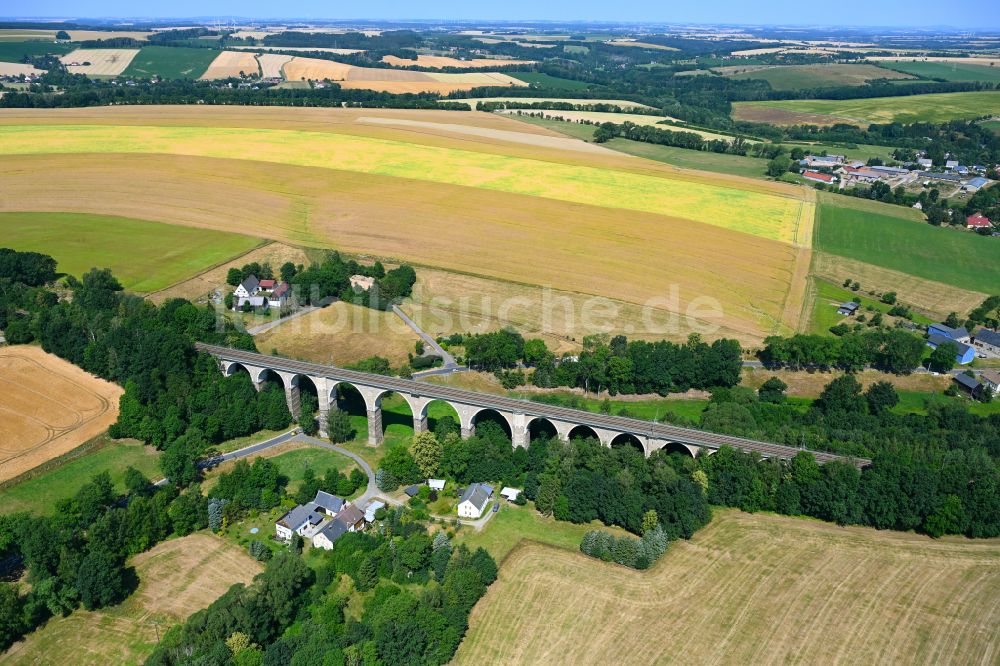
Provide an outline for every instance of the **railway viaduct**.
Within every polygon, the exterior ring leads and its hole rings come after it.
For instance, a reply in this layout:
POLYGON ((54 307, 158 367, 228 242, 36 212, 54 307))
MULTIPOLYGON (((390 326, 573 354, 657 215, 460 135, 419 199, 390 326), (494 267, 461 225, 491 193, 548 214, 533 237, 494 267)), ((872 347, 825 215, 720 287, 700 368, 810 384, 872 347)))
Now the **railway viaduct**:
MULTIPOLYGON (((514 447, 528 447, 531 427, 537 421, 546 422, 563 441, 578 435, 596 437, 605 447, 624 443, 640 447, 647 457, 659 449, 676 450, 696 457, 699 453, 709 454, 726 445, 746 451, 754 451, 768 458, 789 459, 799 452, 797 448, 630 418, 595 413, 540 403, 367 373, 222 347, 197 343, 197 349, 216 357, 225 376, 246 370, 259 390, 267 379, 277 378, 283 384, 290 411, 298 416, 301 378, 308 378, 316 388, 319 405, 319 423, 321 432, 325 437, 330 410, 337 409, 337 387, 343 384, 353 386, 363 397, 367 411, 369 445, 379 445, 383 439, 381 401, 387 394, 396 393, 406 400, 412 412, 414 433, 424 432, 428 427, 427 407, 436 400, 449 404, 457 414, 463 439, 469 437, 474 431, 477 420, 484 412, 495 411, 508 425, 514 447)), ((812 452, 817 461, 823 463, 845 457, 823 452, 812 452)), ((851 458, 851 462, 859 466, 871 464, 869 460, 851 458)))

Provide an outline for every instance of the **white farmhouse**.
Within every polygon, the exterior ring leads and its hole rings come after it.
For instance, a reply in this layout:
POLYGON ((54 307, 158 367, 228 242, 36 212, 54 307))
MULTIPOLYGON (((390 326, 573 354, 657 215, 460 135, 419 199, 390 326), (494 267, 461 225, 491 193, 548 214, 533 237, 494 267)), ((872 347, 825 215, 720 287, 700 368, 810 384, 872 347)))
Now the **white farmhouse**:
POLYGON ((486 484, 474 483, 467 488, 463 494, 458 505, 457 510, 459 517, 464 518, 476 519, 480 518, 488 503, 493 491, 492 487, 486 484))
POLYGON ((249 298, 256 295, 261 291, 260 282, 254 275, 248 275, 235 289, 233 293, 236 298, 239 299, 249 298))

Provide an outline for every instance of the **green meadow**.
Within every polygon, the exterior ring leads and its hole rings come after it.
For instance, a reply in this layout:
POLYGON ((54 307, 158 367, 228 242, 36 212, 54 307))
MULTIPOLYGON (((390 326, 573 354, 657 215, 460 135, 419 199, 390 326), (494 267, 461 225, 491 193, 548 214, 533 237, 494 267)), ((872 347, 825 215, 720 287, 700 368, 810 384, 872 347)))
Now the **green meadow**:
POLYGON ((844 100, 819 100, 815 99, 745 102, 736 103, 742 106, 757 106, 811 114, 820 114, 865 123, 884 123, 897 122, 904 123, 927 122, 937 123, 960 119, 969 119, 1000 114, 1000 90, 972 92, 944 93, 903 96, 844 100))
POLYGON ((246 252, 260 244, 260 239, 230 233, 185 227, 128 218, 89 214, 41 212, 0 213, 0 227, 4 232, 0 244, 17 250, 42 252, 55 257, 61 272, 79 276, 92 268, 111 268, 126 289, 140 293, 153 292, 189 278, 209 268, 246 252))
POLYGON ((814 242, 817 250, 823 251, 966 289, 988 293, 1000 292, 1000 238, 983 237, 958 228, 938 227, 903 217, 910 210, 888 205, 869 206, 869 210, 838 204, 834 195, 825 194, 820 196, 814 242))
POLYGON ((202 48, 144 46, 136 56, 122 75, 145 78, 158 77, 166 79, 196 79, 202 75, 220 52, 214 49, 202 48))
POLYGON ((971 81, 1000 82, 1000 67, 991 67, 982 65, 951 62, 918 61, 910 62, 893 62, 881 61, 882 65, 897 71, 927 78, 961 82, 971 81))

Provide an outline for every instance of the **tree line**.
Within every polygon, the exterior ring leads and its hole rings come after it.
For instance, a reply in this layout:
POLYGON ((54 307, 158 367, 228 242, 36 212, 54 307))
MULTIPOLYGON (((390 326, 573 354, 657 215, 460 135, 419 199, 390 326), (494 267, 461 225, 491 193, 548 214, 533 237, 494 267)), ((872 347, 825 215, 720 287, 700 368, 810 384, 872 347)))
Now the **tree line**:
POLYGON ((926 342, 920 337, 902 329, 873 328, 862 332, 838 330, 840 337, 806 334, 797 334, 790 337, 772 336, 766 338, 764 348, 757 354, 766 367, 779 368, 783 367, 795 370, 837 368, 853 372, 859 371, 869 366, 897 374, 907 374, 919 366, 926 350, 926 342))

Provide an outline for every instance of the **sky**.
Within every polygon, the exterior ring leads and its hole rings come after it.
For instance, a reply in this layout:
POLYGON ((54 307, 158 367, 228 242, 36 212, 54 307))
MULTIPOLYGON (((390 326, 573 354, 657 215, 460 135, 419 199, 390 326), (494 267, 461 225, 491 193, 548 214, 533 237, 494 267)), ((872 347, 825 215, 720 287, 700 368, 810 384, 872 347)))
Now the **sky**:
POLYGON ((879 0, 873 2, 821 2, 802 0, 575 0, 503 0, 499 3, 476 0, 367 0, 363 2, 347 2, 335 0, 299 0, 287 3, 276 3, 271 0, 74 0, 3 0, 0 4, 0 16, 58 17, 63 18, 140 17, 170 18, 209 17, 360 19, 528 20, 652 22, 767 25, 884 26, 914 27, 925 26, 948 26, 979 31, 1000 27, 1000 2, 993 0, 879 0))

